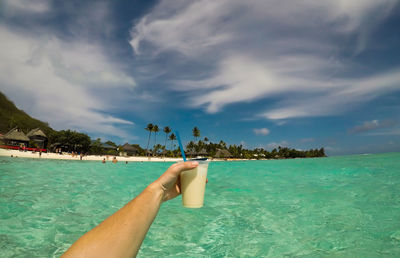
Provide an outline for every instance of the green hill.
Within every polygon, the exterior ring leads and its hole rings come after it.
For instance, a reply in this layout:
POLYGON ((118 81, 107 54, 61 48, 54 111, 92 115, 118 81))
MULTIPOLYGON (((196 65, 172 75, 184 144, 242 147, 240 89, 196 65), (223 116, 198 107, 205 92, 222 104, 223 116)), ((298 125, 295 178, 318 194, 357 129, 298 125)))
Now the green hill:
POLYGON ((39 120, 33 118, 27 114, 22 110, 18 109, 1 91, 0 94, 0 133, 5 134, 11 129, 17 126, 26 133, 35 128, 41 128, 45 133, 47 135, 54 133, 54 130, 46 123, 39 120))

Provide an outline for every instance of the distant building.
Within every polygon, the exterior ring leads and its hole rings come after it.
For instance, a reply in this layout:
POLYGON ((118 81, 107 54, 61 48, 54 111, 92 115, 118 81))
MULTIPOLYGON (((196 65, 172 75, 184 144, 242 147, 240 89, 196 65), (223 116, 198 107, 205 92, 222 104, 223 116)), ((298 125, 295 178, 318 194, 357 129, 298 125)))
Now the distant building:
POLYGON ((126 143, 122 146, 122 150, 120 152, 120 156, 136 156, 140 154, 141 148, 136 144, 132 144, 126 143))
POLYGON ((203 156, 207 156, 208 154, 206 150, 204 148, 199 151, 197 151, 193 148, 189 150, 186 150, 185 154, 189 157, 203 156))
POLYGON ((45 149, 47 148, 48 139, 46 135, 40 128, 35 128, 37 129, 33 129, 29 132, 28 132, 27 136, 30 140, 31 141, 35 142, 38 148, 45 149))
POLYGON ((118 148, 114 146, 106 143, 101 143, 101 148, 102 148, 106 151, 111 150, 115 150, 118 148))
POLYGON ((185 155, 188 157, 195 157, 197 153, 196 152, 194 148, 190 149, 185 151, 185 155))
POLYGON ((228 150, 224 149, 218 149, 215 155, 216 158, 231 158, 232 156, 232 155, 228 150))
POLYGON ((3 140, 5 144, 11 146, 28 147, 29 142, 30 140, 19 128, 15 127, 12 129, 3 136, 3 140))
POLYGON ((202 148, 204 149, 202 149, 198 152, 197 153, 198 156, 207 156, 208 155, 208 151, 207 153, 206 149, 202 148))

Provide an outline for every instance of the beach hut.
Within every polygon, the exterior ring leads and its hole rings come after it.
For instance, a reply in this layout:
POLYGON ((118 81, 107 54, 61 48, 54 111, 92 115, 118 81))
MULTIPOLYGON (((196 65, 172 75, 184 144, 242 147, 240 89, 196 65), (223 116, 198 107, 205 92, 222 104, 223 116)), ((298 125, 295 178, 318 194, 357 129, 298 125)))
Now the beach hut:
POLYGON ((133 144, 125 143, 122 147, 123 151, 120 152, 120 154, 121 156, 128 156, 126 155, 133 156, 137 156, 140 152, 139 146, 137 144, 133 144), (123 155, 121 155, 121 154, 125 154, 123 155))
POLYGON ((102 148, 105 150, 115 150, 118 148, 116 147, 106 143, 102 143, 101 145, 101 149, 102 148))
POLYGON ((56 151, 59 147, 61 144, 62 143, 52 143, 50 146, 50 150, 54 152, 56 152, 56 151))
POLYGON ((197 153, 196 152, 194 149, 189 149, 191 150, 186 150, 185 153, 185 155, 189 157, 193 157, 196 156, 197 153))
POLYGON ((198 156, 207 156, 208 154, 208 153, 204 148, 202 149, 198 152, 197 153, 198 156))
MULTIPOLYGON (((45 149, 47 148, 48 139, 46 135, 40 128, 35 128, 37 129, 32 129, 29 133, 28 131, 27 137, 36 144, 38 148, 45 149)), ((33 147, 32 145, 31 147, 33 147)))
POLYGON ((231 158, 232 156, 232 155, 228 150, 224 149, 218 149, 215 155, 216 158, 231 158))
POLYGON ((3 136, 3 140, 6 145, 23 147, 27 147, 29 142, 29 138, 18 128, 16 127, 12 129, 3 136))

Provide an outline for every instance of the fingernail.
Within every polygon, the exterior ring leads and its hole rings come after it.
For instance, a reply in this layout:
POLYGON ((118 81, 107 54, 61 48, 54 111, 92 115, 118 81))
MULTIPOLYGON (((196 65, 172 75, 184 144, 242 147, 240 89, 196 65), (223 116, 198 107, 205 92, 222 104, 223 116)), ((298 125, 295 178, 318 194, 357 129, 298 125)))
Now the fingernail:
POLYGON ((196 161, 192 161, 191 164, 192 167, 196 167, 199 163, 196 161))

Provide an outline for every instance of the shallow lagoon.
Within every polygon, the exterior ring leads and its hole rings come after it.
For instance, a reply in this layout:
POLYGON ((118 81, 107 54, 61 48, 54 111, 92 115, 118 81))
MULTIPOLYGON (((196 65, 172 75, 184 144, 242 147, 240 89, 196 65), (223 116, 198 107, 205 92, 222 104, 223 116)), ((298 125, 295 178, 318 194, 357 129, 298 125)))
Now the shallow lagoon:
MULTIPOLYGON (((316 257, 326 256, 351 257, 400 257, 400 153, 364 155, 309 159, 231 162, 210 163, 205 205, 203 209, 187 209, 182 207, 180 197, 163 205, 142 246, 138 257, 244 257, 248 256, 265 257, 295 256, 316 257)), ((2 257, 21 256, 59 256, 81 235, 92 228, 135 196, 149 183, 156 179, 171 163, 120 163, 116 164, 85 161, 66 161, 25 159, 0 157, 0 253, 2 257)))

